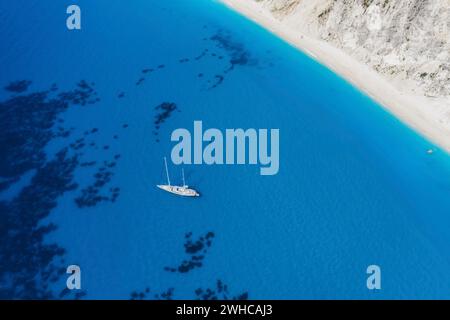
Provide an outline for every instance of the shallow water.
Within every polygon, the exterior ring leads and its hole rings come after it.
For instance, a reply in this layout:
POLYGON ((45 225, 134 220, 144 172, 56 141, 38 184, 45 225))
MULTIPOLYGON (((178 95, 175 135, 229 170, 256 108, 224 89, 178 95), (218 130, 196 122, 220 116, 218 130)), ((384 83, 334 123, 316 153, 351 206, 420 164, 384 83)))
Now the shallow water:
MULTIPOLYGON (((65 27, 65 3, 22 0, 0 4, 2 50, 0 54, 0 87, 24 79, 32 83, 18 83, 0 92, 2 137, 0 205, 0 298, 138 298, 159 299, 247 297, 251 299, 342 298, 450 298, 450 254, 447 249, 450 239, 450 157, 438 148, 432 156, 425 151, 435 147, 384 111, 381 107, 333 73, 259 27, 212 0, 132 1, 78 1, 82 11, 82 31, 68 31, 65 27), (274 176, 259 176, 259 166, 185 166, 187 182, 200 190, 202 198, 181 200, 154 187, 164 181, 162 156, 169 156, 171 148, 170 135, 175 128, 192 128, 194 120, 202 120, 205 128, 280 128, 280 172, 274 176), (78 264, 82 271, 82 292, 64 292, 68 264, 78 264), (371 292, 366 287, 366 268, 373 263, 382 268, 382 291, 371 292), (157 106, 176 104, 170 113, 157 106), (41 228, 51 223, 57 228, 41 228)), ((173 182, 181 180, 179 167, 169 166, 173 182)))

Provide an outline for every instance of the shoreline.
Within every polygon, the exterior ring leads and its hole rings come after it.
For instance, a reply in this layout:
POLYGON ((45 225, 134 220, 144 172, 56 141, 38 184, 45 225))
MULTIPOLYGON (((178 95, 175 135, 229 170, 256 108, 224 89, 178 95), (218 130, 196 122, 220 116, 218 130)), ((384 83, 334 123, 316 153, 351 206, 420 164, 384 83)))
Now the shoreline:
MULTIPOLYGON (((255 2, 247 0, 218 0, 224 5, 256 23, 301 51, 319 63, 325 66, 343 78, 375 101, 388 112, 414 131, 445 151, 450 155, 450 126, 440 122, 440 114, 431 106, 434 102, 424 96, 420 96, 403 93, 386 79, 368 66, 360 62, 343 51, 321 40, 311 38, 297 30, 290 28, 277 20, 255 2)), ((430 148, 435 147, 430 144, 430 148)))

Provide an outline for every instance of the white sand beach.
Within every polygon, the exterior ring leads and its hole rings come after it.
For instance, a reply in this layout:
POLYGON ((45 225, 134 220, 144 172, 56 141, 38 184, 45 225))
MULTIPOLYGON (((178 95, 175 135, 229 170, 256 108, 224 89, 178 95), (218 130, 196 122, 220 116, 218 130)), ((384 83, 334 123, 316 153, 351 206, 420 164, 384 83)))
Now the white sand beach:
POLYGON ((431 141, 430 149, 433 143, 450 153, 450 124, 447 119, 443 119, 443 114, 448 114, 447 106, 442 98, 430 99, 424 96, 405 93, 401 91, 392 83, 370 67, 360 62, 343 51, 322 40, 314 39, 284 24, 276 19, 266 10, 253 1, 247 0, 220 0, 221 2, 262 26, 307 54, 312 58, 325 65, 371 97, 407 125, 431 141))

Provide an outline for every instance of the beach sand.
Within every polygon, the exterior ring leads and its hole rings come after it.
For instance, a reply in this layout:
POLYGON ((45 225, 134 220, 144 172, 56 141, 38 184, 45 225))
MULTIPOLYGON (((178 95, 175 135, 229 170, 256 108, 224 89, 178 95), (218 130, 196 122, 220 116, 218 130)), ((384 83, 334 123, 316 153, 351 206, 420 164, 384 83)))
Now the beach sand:
POLYGON ((344 78, 356 87, 364 92, 408 126, 450 154, 450 124, 443 120, 441 105, 443 101, 430 99, 423 96, 414 95, 401 92, 390 82, 374 70, 337 48, 323 41, 309 37, 298 30, 294 30, 277 20, 255 2, 247 0, 219 0, 224 4, 257 23, 274 34, 291 44, 344 78))

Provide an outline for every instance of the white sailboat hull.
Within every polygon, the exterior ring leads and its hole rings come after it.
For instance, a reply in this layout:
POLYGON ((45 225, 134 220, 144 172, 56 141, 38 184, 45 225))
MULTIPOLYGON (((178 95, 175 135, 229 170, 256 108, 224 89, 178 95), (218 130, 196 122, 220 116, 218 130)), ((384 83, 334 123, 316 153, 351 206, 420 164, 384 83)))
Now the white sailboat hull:
POLYGON ((157 187, 165 191, 179 196, 188 197, 196 197, 200 196, 198 192, 192 189, 191 189, 186 185, 184 177, 184 170, 182 170, 183 184, 183 186, 177 186, 171 185, 169 173, 167 164, 167 160, 164 156, 164 161, 167 179, 167 184, 165 185, 157 185, 157 187))
POLYGON ((187 197, 196 197, 200 196, 198 192, 185 186, 181 186, 163 185, 157 185, 157 187, 163 190, 176 195, 187 197))

